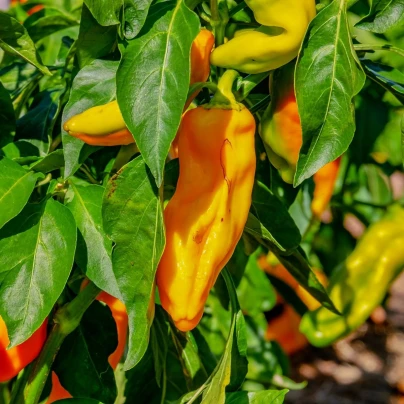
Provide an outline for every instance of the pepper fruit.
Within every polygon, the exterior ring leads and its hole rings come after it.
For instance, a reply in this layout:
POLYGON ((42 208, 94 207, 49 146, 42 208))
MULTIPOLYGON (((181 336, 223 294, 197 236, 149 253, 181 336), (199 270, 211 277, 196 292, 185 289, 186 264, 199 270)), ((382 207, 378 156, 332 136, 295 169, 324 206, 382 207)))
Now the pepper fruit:
MULTIPOLYGON (((278 298, 278 303, 272 311, 273 312, 281 311, 280 313, 276 313, 274 317, 269 319, 265 336, 266 340, 274 340, 279 343, 285 353, 291 355, 297 352, 307 346, 308 342, 305 336, 299 331, 300 317, 291 306, 287 304, 280 298, 278 298)), ((270 311, 269 315, 271 315, 270 311)))
MULTIPOLYGON (((105 303, 110 309, 117 327, 118 344, 114 352, 108 358, 109 363, 113 369, 116 369, 123 355, 126 345, 128 325, 128 317, 125 305, 118 299, 103 291, 97 296, 97 300, 105 303)), ((56 401, 67 398, 72 398, 71 394, 62 386, 56 373, 52 371, 52 388, 51 393, 46 404, 51 404, 56 401)), ((82 289, 89 282, 85 281, 82 284, 82 289)))
POLYGON ((371 225, 365 233, 352 253, 343 264, 338 267, 331 275, 328 292, 335 305, 343 315, 339 316, 322 307, 314 311, 305 313, 301 322, 300 329, 306 336, 311 344, 320 347, 326 346, 348 335, 366 321, 376 307, 380 305, 391 283, 402 270, 404 266, 404 252, 402 246, 404 242, 404 209, 394 204, 379 222, 371 225))
MULTIPOLYGON (((278 169, 283 180, 292 185, 300 150, 302 145, 302 129, 294 87, 294 73, 295 65, 292 63, 285 66, 283 68, 271 73, 269 82, 271 98, 271 102, 263 115, 259 128, 259 132, 264 144, 269 159, 272 165, 278 169)), ((314 176, 315 188, 311 207, 313 214, 319 218, 326 208, 331 198, 340 165, 340 158, 323 166, 314 176)))
POLYGON ((335 160, 329 163, 324 166, 314 174, 313 178, 315 186, 311 206, 311 210, 316 218, 320 218, 322 214, 326 209, 332 196, 334 188, 338 175, 341 160, 341 156, 335 160))
POLYGON ((211 54, 211 64, 219 67, 235 69, 242 72, 252 74, 260 73, 276 69, 288 63, 297 56, 308 26, 311 21, 316 15, 315 0, 246 0, 247 4, 254 14, 255 19, 262 25, 258 28, 243 31, 224 44, 217 47, 211 54))
POLYGON ((166 230, 166 245, 157 272, 157 284, 162 305, 171 316, 178 329, 185 331, 193 329, 201 319, 206 299, 220 272, 230 258, 242 234, 249 211, 256 164, 254 145, 255 123, 254 117, 244 105, 237 103, 231 91, 231 86, 238 74, 234 71, 227 71, 219 81, 218 90, 210 103, 187 111, 182 120, 179 131, 179 156, 180 172, 176 191, 164 210, 164 219, 166 230))
MULTIPOLYGON (((118 102, 116 100, 106 104, 90 108, 79 114, 74 116, 67 120, 63 126, 64 130, 72 136, 79 138, 86 143, 96 146, 107 146, 126 145, 134 143, 134 138, 127 128, 119 108, 118 102)), ((210 74, 209 56, 214 43, 214 37, 212 33, 206 29, 202 29, 193 42, 191 49, 190 59, 191 63, 190 85, 200 82, 206 81, 210 74)), ((185 108, 185 110, 197 95, 199 91, 195 91, 188 99, 185 108)))
POLYGON ((7 328, 4 321, 0 316, 0 382, 6 382, 14 377, 38 356, 47 338, 47 318, 43 323, 26 341, 12 348, 7 350, 7 348, 10 343, 7 328))
MULTIPOLYGON (((267 256, 263 255, 259 257, 258 262, 259 267, 264 270, 268 274, 277 278, 289 286, 306 306, 310 310, 315 310, 322 305, 310 295, 296 280, 287 270, 277 259, 271 252, 267 256)), ((327 283, 327 279, 324 273, 318 269, 313 269, 318 279, 324 287, 327 283)))

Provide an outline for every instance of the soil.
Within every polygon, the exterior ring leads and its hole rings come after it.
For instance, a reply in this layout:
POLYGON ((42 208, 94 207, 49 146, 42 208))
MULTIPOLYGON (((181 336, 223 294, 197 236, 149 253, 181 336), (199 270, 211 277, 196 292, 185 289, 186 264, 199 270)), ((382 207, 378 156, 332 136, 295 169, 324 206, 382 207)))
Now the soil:
POLYGON ((292 374, 291 378, 296 381, 306 380, 308 384, 305 389, 298 391, 291 391, 287 394, 285 402, 289 404, 384 404, 404 404, 404 274, 402 274, 393 285, 385 307, 385 311, 381 308, 377 308, 371 319, 352 335, 328 348, 319 349, 312 347, 308 347, 294 355, 291 359, 292 374))

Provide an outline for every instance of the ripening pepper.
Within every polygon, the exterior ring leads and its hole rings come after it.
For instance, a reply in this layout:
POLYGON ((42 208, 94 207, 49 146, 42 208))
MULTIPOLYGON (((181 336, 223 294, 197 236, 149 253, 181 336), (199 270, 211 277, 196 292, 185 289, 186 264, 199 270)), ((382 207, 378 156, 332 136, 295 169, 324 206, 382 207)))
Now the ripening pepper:
MULTIPOLYGON (((272 253, 269 253, 268 256, 263 255, 259 257, 258 264, 260 268, 264 270, 268 274, 277 278, 289 286, 306 306, 309 310, 313 310, 321 306, 319 302, 310 295, 296 280, 287 270, 277 259, 272 253)), ((324 273, 318 269, 313 269, 318 279, 324 287, 327 283, 327 279, 324 273)))
POLYGON ((276 69, 288 63, 297 56, 308 26, 311 21, 316 15, 315 0, 246 0, 247 5, 252 9, 256 21, 262 24, 259 28, 242 31, 229 41, 217 47, 211 54, 211 64, 219 67, 235 69, 244 73, 255 74, 276 69))
POLYGON ((404 208, 394 205, 379 222, 371 225, 365 233, 352 253, 341 266, 335 269, 331 276, 328 291, 331 298, 337 308, 343 314, 339 316, 322 307, 314 311, 308 312, 302 318, 300 329, 306 336, 311 344, 320 347, 326 346, 346 336, 363 324, 377 306, 381 304, 392 282, 404 267, 404 252, 403 248, 404 238, 404 208))
POLYGON ((7 348, 10 343, 6 325, 2 318, 0 316, 0 382, 6 382, 14 377, 38 356, 46 340, 47 334, 47 320, 45 320, 41 326, 24 342, 12 348, 7 350, 7 348))
MULTIPOLYGON (((118 344, 114 352, 108 358, 109 363, 113 369, 116 369, 123 355, 126 345, 128 326, 128 317, 125 305, 118 299, 103 291, 97 296, 97 300, 98 300, 106 304, 110 309, 117 327, 118 344)), ((46 404, 51 404, 56 401, 72 397, 70 393, 62 386, 58 377, 55 372, 52 372, 52 388, 51 393, 46 404)), ((84 288, 87 283, 85 280, 82 285, 84 288)))
MULTIPOLYGON (((107 146, 126 145, 134 143, 134 138, 127 128, 116 100, 106 104, 90 108, 81 113, 70 118, 63 126, 64 130, 72 136, 78 138, 91 145, 98 146, 107 146)), ((200 82, 206 81, 209 76, 210 71, 209 56, 214 43, 214 37, 212 33, 206 29, 202 29, 193 42, 191 49, 190 60, 191 66, 190 81, 190 85, 200 82)), ((199 91, 195 91, 188 99, 185 108, 185 110, 197 95, 199 91)))
POLYGON ((234 71, 228 70, 221 78, 218 85, 218 91, 209 104, 187 111, 183 117, 179 131, 179 156, 180 172, 176 191, 164 210, 164 219, 166 230, 166 246, 157 270, 157 284, 162 305, 171 316, 178 329, 185 331, 193 329, 202 317, 205 301, 220 272, 230 258, 242 234, 249 211, 256 164, 254 145, 255 121, 248 109, 236 101, 230 87, 238 74, 234 71))
POLYGON ((270 341, 275 340, 282 348, 286 354, 291 355, 297 352, 307 346, 308 342, 305 336, 299 331, 300 317, 290 305, 284 303, 282 299, 278 299, 278 303, 273 310, 273 312, 281 311, 280 313, 276 313, 275 316, 268 321, 267 329, 265 334, 265 338, 270 341))
POLYGON ((336 181, 338 176, 339 167, 340 167, 341 158, 340 157, 335 160, 327 164, 321 168, 314 174, 313 178, 315 186, 314 188, 313 199, 311 205, 311 209, 315 217, 320 218, 322 214, 326 209, 331 199, 336 181))

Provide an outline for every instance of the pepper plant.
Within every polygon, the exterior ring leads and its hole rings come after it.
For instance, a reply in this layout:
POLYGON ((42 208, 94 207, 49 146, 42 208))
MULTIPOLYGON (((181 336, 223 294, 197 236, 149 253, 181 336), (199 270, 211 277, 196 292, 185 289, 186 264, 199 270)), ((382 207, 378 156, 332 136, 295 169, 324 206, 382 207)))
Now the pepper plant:
POLYGON ((305 382, 290 379, 289 355, 309 344, 328 345, 355 330, 383 300, 404 265, 402 249, 404 218, 395 185, 402 174, 402 123, 404 92, 404 7, 401 1, 363 0, 36 0, 12 1, 0 16, 0 403, 207 403, 282 403, 288 390, 304 388, 305 382), (366 233, 361 244, 352 223, 366 233), (327 324, 327 318, 335 322, 335 334, 327 324))

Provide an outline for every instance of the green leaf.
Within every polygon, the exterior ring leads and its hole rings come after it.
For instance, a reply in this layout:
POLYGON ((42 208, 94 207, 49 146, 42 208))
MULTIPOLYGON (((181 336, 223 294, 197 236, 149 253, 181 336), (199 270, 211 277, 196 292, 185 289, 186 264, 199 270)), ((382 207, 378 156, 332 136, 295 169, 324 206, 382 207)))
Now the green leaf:
POLYGON ((244 313, 253 316, 257 314, 271 310, 274 306, 276 302, 276 293, 264 272, 258 265, 258 259, 263 253, 260 247, 258 250, 249 257, 244 274, 237 289, 237 293, 241 307, 244 313), (254 299, 250 297, 254 295, 254 299))
POLYGON ((389 66, 367 60, 361 60, 362 65, 367 76, 383 87, 385 89, 390 92, 404 105, 404 74, 399 71, 399 70, 389 66))
POLYGON ((12 141, 15 132, 16 120, 12 102, 9 93, 0 81, 0 134, 1 132, 0 141, 0 148, 12 141))
POLYGON ((7 251, 7 254, 0 254, 0 314, 7 325, 11 345, 15 346, 24 341, 40 326, 49 314, 64 288, 72 268, 76 243, 76 227, 73 216, 67 208, 51 198, 39 204, 27 204, 21 213, 0 230, 0 251, 7 251))
POLYGON ((36 67, 43 73, 50 76, 51 74, 47 67, 43 65, 39 55, 37 53, 35 46, 26 29, 14 18, 8 14, 0 11, 0 48, 12 55, 20 57, 36 67))
POLYGON ((48 153, 52 138, 52 134, 61 106, 61 98, 65 91, 64 83, 51 90, 45 90, 41 92, 35 97, 30 110, 21 118, 17 122, 17 129, 16 138, 31 144, 38 150, 37 154, 43 156, 48 153))
POLYGON ((38 161, 34 162, 30 167, 30 169, 36 172, 48 173, 64 166, 64 156, 63 149, 58 149, 38 161))
POLYGON ((36 12, 30 16, 24 21, 24 25, 33 41, 35 42, 64 29, 78 25, 79 21, 66 14, 59 11, 57 8, 46 7, 36 12))
POLYGON ((124 34, 126 39, 133 39, 139 33, 145 22, 152 0, 125 0, 125 11, 124 16, 125 20, 124 27, 124 34))
POLYGON ((120 11, 123 6, 123 0, 83 0, 93 16, 101 26, 107 26, 116 25, 120 23, 119 19, 119 15, 120 11))
POLYGON ((96 301, 85 312, 79 326, 65 339, 56 358, 54 365, 54 370, 58 376, 62 385, 72 396, 95 399, 108 403, 113 403, 117 394, 114 372, 108 362, 109 355, 113 353, 118 343, 116 325, 109 308, 96 301))
POLYGON ((283 404, 285 396, 288 390, 265 390, 267 391, 249 392, 243 391, 232 393, 228 393, 226 396, 226 404, 283 404))
POLYGON ((9 221, 19 214, 28 201, 29 198, 34 188, 38 175, 32 172, 28 172, 21 167, 21 166, 9 159, 0 157, 0 229, 9 221))
POLYGON ((96 185, 81 186, 71 182, 71 187, 66 196, 66 205, 72 213, 75 219, 79 232, 75 259, 78 265, 90 280, 94 282, 99 288, 120 299, 121 297, 116 278, 113 271, 111 255, 112 251, 112 244, 104 232, 102 224, 102 205, 104 188, 96 185))
POLYGON ((55 401, 55 403, 64 404, 105 404, 97 400, 84 398, 69 398, 71 399, 66 399, 55 401))
MULTIPOLYGON (((111 101, 115 98, 115 78, 117 66, 117 62, 111 61, 96 60, 81 70, 74 79, 70 95, 69 101, 64 109, 62 119, 62 123, 66 122, 69 118, 84 111, 89 108, 107 103, 111 101)), ((86 158, 98 148, 87 145, 82 141, 69 135, 64 131, 62 131, 62 139, 66 163, 64 176, 67 178, 74 174, 86 158)))
POLYGON ((189 86, 190 68, 189 56, 192 42, 198 33, 199 25, 199 20, 196 15, 188 9, 183 0, 179 0, 175 3, 167 2, 156 4, 152 9, 151 16, 145 25, 143 35, 137 37, 131 41, 125 51, 117 73, 117 98, 123 117, 156 181, 158 187, 162 183, 164 166, 170 145, 176 134, 179 126, 189 86))
POLYGON ((79 35, 77 42, 77 58, 80 69, 90 64, 95 60, 106 56, 112 52, 115 48, 117 39, 117 25, 109 26, 105 27, 99 24, 88 9, 85 4, 83 4, 80 24, 79 35))
POLYGON ((377 33, 384 33, 388 30, 395 27, 403 27, 404 23, 404 0, 372 0, 371 5, 371 9, 368 15, 359 21, 355 26, 364 30, 371 31, 377 33))
POLYGON ((295 89, 303 133, 303 144, 301 148, 294 181, 294 187, 311 176, 327 163, 332 161, 346 151, 353 137, 355 129, 353 98, 363 87, 365 80, 365 75, 361 69, 352 45, 347 18, 345 0, 334 0, 331 4, 323 9, 310 24, 299 56, 295 74, 295 89))
POLYGON ((125 364, 125 368, 129 369, 138 363, 147 349, 149 338, 149 332, 154 311, 154 282, 156 270, 164 248, 165 240, 162 209, 158 194, 153 178, 142 157, 138 156, 111 178, 105 190, 103 206, 103 214, 104 228, 107 234, 115 243, 113 254, 113 267, 124 302, 128 311, 130 335, 128 355, 125 364))
POLYGON ((270 233, 275 245, 282 251, 287 251, 295 248, 300 244, 301 238, 299 230, 290 215, 285 205, 274 195, 270 189, 266 187, 263 183, 256 181, 252 195, 252 202, 251 211, 254 215, 270 233))

